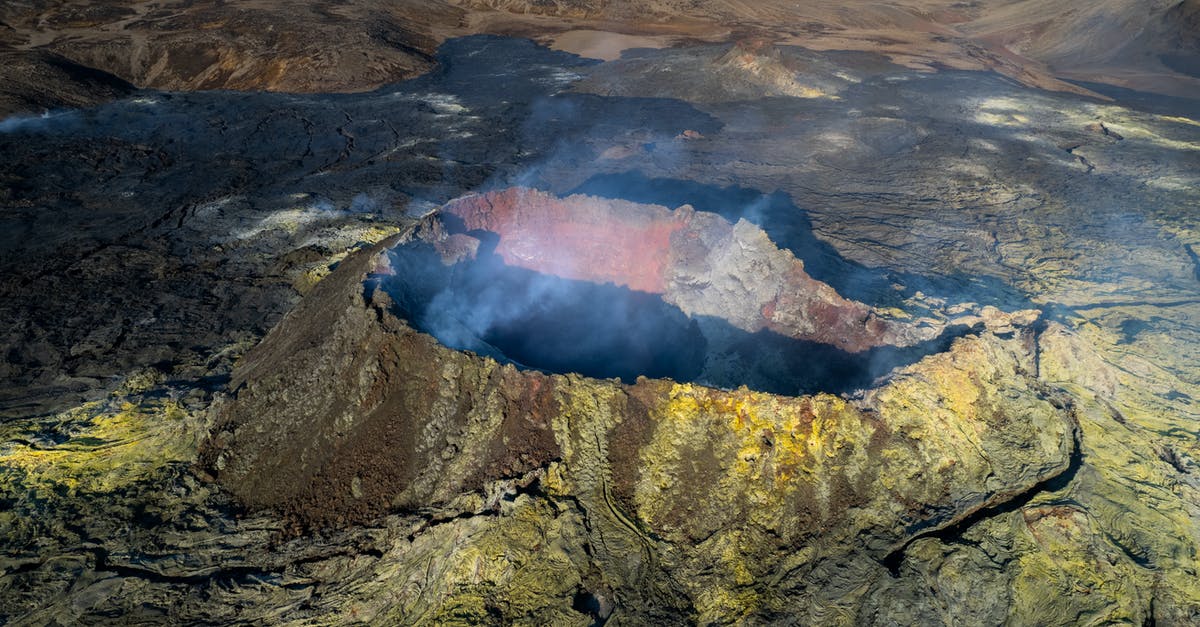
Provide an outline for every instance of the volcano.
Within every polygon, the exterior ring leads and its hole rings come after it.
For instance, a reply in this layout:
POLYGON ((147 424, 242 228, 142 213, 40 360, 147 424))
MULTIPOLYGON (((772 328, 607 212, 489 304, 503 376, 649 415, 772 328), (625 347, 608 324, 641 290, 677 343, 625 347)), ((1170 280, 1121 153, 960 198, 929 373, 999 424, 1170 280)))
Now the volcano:
POLYGON ((764 625, 1193 624, 1200 622, 1200 443, 1196 427, 1200 382, 1200 67, 1197 0, 794 2, 536 0, 127 2, 23 0, 0 7, 0 124, 0 290, 0 624, 764 625))
MULTIPOLYGON (((542 472, 570 450, 561 421, 574 403, 599 403, 637 435, 614 444, 616 472, 634 472, 635 458, 656 424, 690 408, 674 405, 680 395, 699 400, 702 415, 756 432, 768 448, 784 433, 755 417, 754 405, 780 406, 772 416, 792 416, 808 428, 830 402, 854 421, 877 422, 875 407, 851 408, 826 392, 865 386, 893 367, 931 368, 922 357, 934 352, 993 354, 989 359, 1028 361, 1031 329, 1006 341, 953 338, 947 329, 885 319, 863 303, 846 300, 804 272, 803 263, 744 220, 733 224, 715 214, 578 195, 562 198, 531 189, 513 188, 454 199, 406 232, 342 264, 246 358, 233 385, 242 391, 221 411, 219 431, 206 455, 213 472, 246 504, 281 509, 303 524, 320 526, 443 502, 458 493, 542 472)), ((1049 426, 1061 441, 1070 431, 1070 420, 1049 409, 1020 418, 988 393, 985 428, 1029 430, 1049 426)), ((943 510, 922 510, 934 528, 997 497, 990 489, 943 510)), ((1062 471, 1061 454, 1071 446, 1063 440, 1022 480, 1039 480, 1062 471)), ((793 471, 772 464, 772 482, 790 482, 793 471)), ((711 471, 725 472, 729 461, 713 460, 711 471)), ((625 492, 626 507, 636 509, 633 493, 625 492)))

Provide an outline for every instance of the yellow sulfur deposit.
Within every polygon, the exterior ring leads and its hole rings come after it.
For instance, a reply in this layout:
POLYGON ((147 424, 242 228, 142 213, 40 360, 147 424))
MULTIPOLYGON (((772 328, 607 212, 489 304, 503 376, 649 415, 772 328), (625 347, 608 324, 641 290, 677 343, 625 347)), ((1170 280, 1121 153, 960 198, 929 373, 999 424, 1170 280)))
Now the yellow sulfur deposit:
MULTIPOLYGON (((39 439, 29 424, 6 425, 5 442, 0 449, 0 480, 6 491, 29 490, 48 498, 111 492, 148 477, 169 463, 193 459, 200 434, 197 420, 177 403, 170 400, 149 400, 136 404, 128 400, 116 401, 110 400, 89 403, 62 413, 55 418, 56 437, 51 440, 39 439)), ((39 429, 45 430, 45 423, 38 423, 39 429)))

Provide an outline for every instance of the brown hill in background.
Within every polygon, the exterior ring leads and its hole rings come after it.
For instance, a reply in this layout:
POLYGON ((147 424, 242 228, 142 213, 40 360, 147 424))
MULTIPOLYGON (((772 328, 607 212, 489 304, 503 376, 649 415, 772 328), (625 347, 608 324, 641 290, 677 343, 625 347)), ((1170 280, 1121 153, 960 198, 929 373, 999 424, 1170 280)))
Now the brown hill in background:
MULTIPOLYGON (((685 2, 462 0, 423 2, 408 0, 383 4, 365 1, 296 3, 273 0, 231 3, 196 1, 162 3, 137 1, 121 5, 83 0, 56 2, 33 0, 0 6, 0 49, 54 54, 86 67, 101 70, 141 87, 175 90, 222 89, 298 92, 360 92, 425 72, 433 65, 432 52, 448 37, 479 33, 528 36, 580 54, 611 58, 627 47, 661 47, 695 41, 755 40, 799 45, 820 50, 874 51, 910 67, 994 70, 1027 85, 1062 91, 1087 92, 1066 80, 1097 82, 1173 95, 1186 95, 1200 90, 1197 36, 1200 2, 1109 0, 1098 2, 1023 0, 987 3, 938 0, 811 2, 708 0, 685 2)), ((2 113, 71 103, 44 96, 24 78, 38 73, 25 62, 7 67, 2 113)), ((56 91, 86 93, 102 99, 106 90, 85 80, 56 91)))

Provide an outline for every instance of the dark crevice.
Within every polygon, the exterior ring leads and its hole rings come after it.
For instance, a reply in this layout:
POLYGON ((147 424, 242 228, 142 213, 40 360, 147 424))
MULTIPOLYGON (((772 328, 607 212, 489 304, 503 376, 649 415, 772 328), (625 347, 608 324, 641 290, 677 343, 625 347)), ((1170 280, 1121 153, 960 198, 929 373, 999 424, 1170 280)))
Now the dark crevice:
POLYGON ((216 567, 209 572, 186 575, 168 575, 146 568, 123 564, 115 564, 110 561, 107 549, 100 547, 92 547, 91 551, 96 562, 94 570, 101 572, 111 572, 124 577, 133 577, 156 583, 188 585, 197 585, 215 582, 260 583, 261 579, 277 577, 278 573, 255 566, 226 566, 216 567))
MULTIPOLYGON (((1090 174, 1097 168, 1085 157, 1074 152, 1074 151, 1081 146, 1077 145, 1064 149, 1067 153, 1072 155, 1078 162, 1086 167, 1086 172, 1090 174)), ((1107 129, 1105 129, 1105 134, 1107 135, 1107 129)))
POLYGON ((1195 246, 1192 244, 1185 244, 1184 249, 1188 255, 1193 265, 1193 273, 1196 279, 1200 282, 1200 253, 1197 253, 1195 246))
POLYGON ((329 553, 302 558, 289 562, 286 566, 296 566, 327 561, 336 557, 370 557, 376 559, 382 559, 385 553, 377 548, 371 547, 355 546, 350 548, 329 553))
POLYGON ((591 627, 601 627, 606 623, 611 612, 611 608, 607 607, 607 603, 588 590, 581 588, 574 594, 572 601, 572 609, 580 613, 590 616, 592 619, 591 627))
POLYGON ((1004 498, 999 502, 981 507, 955 522, 915 534, 881 560, 881 564, 886 567, 891 577, 898 579, 907 548, 916 541, 923 538, 934 538, 946 544, 971 544, 961 536, 971 527, 984 520, 1016 511, 1024 507, 1035 497, 1041 494, 1057 492, 1067 487, 1075 477, 1083 462, 1083 454, 1081 442, 1081 430, 1074 406, 1067 401, 1050 396, 1049 400, 1057 406, 1061 404, 1070 417, 1072 446, 1067 465, 1059 472, 1044 479, 1028 489, 1008 498, 1004 498))
POLYGON ((1155 451, 1159 459, 1169 464, 1177 471, 1182 474, 1192 474, 1186 461, 1173 446, 1167 444, 1155 447, 1155 451))
POLYGON ((1108 411, 1114 421, 1123 426, 1128 426, 1129 422, 1122 412, 1111 403, 1107 401, 1102 401, 1102 403, 1108 411))
POLYGON ((443 515, 437 516, 430 514, 424 515, 426 521, 419 526, 407 536, 407 540, 411 542, 431 528, 455 521, 467 519, 482 516, 495 516, 499 514, 498 510, 492 509, 477 511, 464 511, 448 516, 443 515))
POLYGON ((1105 538, 1124 555, 1137 566, 1148 569, 1155 569, 1156 567, 1152 560, 1147 556, 1127 546, 1111 534, 1105 533, 1105 538))
MULTIPOLYGON (((522 476, 500 479, 499 481, 511 483, 501 495, 499 500, 508 503, 515 502, 519 496, 526 495, 535 498, 549 498, 542 486, 542 479, 550 464, 556 463, 562 460, 554 459, 545 465, 526 473, 522 476)), ((499 501, 491 507, 477 511, 464 511, 449 515, 428 512, 420 514, 425 520, 407 536, 407 540, 411 542, 431 528, 458 520, 462 520, 482 516, 498 516, 501 512, 499 501)))

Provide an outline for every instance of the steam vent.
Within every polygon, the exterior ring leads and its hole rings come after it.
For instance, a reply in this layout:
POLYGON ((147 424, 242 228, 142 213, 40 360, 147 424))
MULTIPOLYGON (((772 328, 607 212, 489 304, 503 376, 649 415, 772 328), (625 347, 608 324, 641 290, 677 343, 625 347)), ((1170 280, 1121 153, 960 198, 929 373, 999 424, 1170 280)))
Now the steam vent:
POLYGON ((821 627, 1200 626, 1200 0, 842 0, 835 2, 696 0, 255 0, 251 2, 24 0, 0 3, 0 626, 167 625, 635 627, 809 625, 821 627))

